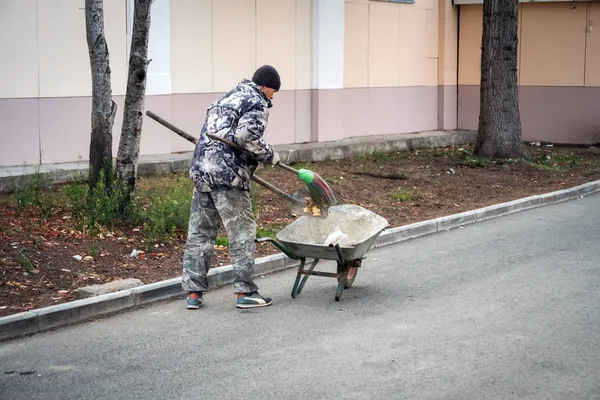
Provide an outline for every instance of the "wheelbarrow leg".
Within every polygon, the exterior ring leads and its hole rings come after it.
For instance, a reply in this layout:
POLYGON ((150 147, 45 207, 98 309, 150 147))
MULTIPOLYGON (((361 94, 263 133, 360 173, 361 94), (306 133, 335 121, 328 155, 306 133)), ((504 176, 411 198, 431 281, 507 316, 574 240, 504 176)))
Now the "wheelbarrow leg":
POLYGON ((336 302, 340 300, 341 296, 346 285, 347 280, 346 275, 347 277, 348 263, 344 259, 340 246, 336 243, 335 247, 338 257, 337 265, 337 269, 338 283, 336 291, 335 300, 336 302))
POLYGON ((339 263, 338 261, 337 272, 339 277, 338 278, 338 283, 336 291, 335 300, 336 301, 340 301, 340 299, 345 288, 346 288, 348 271, 348 263, 344 262, 345 263, 339 263))
POLYGON ((292 298, 297 298, 295 297, 299 294, 298 289, 303 270, 305 263, 306 259, 305 258, 301 258, 301 262, 299 267, 298 268, 297 274, 292 290, 291 294, 292 298))
POLYGON ((295 298, 300 295, 301 292, 309 276, 308 273, 312 272, 319 260, 320 259, 314 259, 309 267, 305 272, 304 267, 305 263, 305 259, 303 258, 299 267, 294 285, 292 291, 292 297, 295 298), (305 275, 301 282, 300 281, 303 274, 305 275))
MULTIPOLYGON (((305 275, 300 284, 297 290, 297 291, 296 295, 300 295, 301 292, 309 276, 309 274, 305 274, 305 275)), ((312 272, 319 260, 320 259, 314 259, 309 268, 306 272, 312 272)))

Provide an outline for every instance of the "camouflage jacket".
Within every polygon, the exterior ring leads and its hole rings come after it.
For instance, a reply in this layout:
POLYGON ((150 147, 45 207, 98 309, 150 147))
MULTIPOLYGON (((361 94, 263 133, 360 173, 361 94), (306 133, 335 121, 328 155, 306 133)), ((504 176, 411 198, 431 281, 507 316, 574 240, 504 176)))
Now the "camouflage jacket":
POLYGON ((252 81, 244 79, 236 87, 217 100, 207 109, 205 122, 201 130, 200 137, 195 148, 189 174, 199 191, 206 192, 221 189, 249 190, 251 174, 259 163, 270 163, 274 156, 274 149, 263 138, 263 134, 268 122, 269 109, 272 105, 270 101, 252 81), (205 133, 210 133, 217 136, 223 137, 241 146, 244 151, 233 149, 222 142, 210 139, 205 133))

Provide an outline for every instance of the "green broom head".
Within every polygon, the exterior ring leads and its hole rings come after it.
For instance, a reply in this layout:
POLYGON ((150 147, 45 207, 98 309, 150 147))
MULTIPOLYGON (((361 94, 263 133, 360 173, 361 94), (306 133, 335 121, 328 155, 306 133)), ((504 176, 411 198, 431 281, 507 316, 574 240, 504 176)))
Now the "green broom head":
POLYGON ((338 201, 335 195, 327 183, 317 174, 309 170, 304 169, 300 169, 298 173, 298 178, 306 185, 313 203, 319 206, 332 206, 338 204, 338 201))
POLYGON ((298 172, 298 177, 303 183, 308 184, 306 185, 311 184, 314 180, 314 174, 312 171, 304 169, 300 169, 298 172))

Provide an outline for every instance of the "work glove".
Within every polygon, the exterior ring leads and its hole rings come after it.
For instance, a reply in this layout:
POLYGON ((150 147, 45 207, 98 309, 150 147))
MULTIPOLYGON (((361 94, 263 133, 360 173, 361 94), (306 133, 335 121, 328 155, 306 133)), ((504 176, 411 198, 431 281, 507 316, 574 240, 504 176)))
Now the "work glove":
POLYGON ((258 163, 256 162, 249 162, 248 164, 248 168, 250 173, 250 177, 252 178, 258 166, 258 163))
POLYGON ((274 152, 274 154, 273 158, 271 162, 272 165, 275 165, 279 163, 280 161, 280 157, 278 153, 276 152, 274 152))

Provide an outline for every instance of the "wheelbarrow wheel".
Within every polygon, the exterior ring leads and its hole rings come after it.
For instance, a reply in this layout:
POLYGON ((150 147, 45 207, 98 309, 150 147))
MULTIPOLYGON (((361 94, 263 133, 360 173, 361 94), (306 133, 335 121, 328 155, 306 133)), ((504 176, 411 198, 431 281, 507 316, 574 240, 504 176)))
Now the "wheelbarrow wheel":
POLYGON ((345 288, 351 288, 358 272, 358 267, 350 267, 347 272, 346 279, 345 288))
MULTIPOLYGON (((360 261, 356 261, 351 263, 351 264, 348 268, 346 274, 346 281, 344 287, 346 289, 351 288, 358 272, 359 267, 355 264, 360 264, 360 261)), ((338 267, 338 273, 342 272, 340 267, 338 267)), ((338 283, 340 282, 341 278, 338 278, 338 283)))

